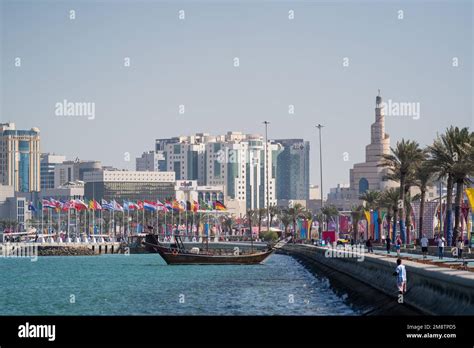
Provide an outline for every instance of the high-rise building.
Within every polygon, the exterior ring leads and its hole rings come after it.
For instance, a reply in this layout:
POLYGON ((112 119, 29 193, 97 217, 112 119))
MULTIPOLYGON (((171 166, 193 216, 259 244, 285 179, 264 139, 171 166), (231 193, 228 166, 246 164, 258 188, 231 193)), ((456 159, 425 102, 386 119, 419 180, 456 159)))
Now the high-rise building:
POLYGON ((277 200, 309 200, 309 176, 310 146, 309 142, 302 139, 276 139, 275 142, 282 145, 283 149, 277 158, 277 188, 276 192, 277 200))
POLYGON ((167 163, 164 151, 158 150, 160 151, 152 151, 144 152, 141 156, 136 158, 136 171, 167 171, 167 163))
POLYGON ((219 186, 224 187, 224 199, 232 211, 239 215, 245 215, 246 209, 255 209, 267 206, 267 197, 270 205, 276 205, 277 158, 282 146, 269 140, 267 166, 265 166, 265 142, 262 135, 250 135, 239 132, 228 132, 227 134, 214 136, 204 133, 167 139, 157 139, 155 149, 164 151, 167 162, 167 170, 175 172, 176 180, 196 180, 198 185, 219 186), (266 182, 266 168, 268 168, 268 186, 266 182), (266 193, 268 188, 268 198, 266 193))
POLYGON ((47 153, 41 154, 40 167, 41 186, 41 190, 55 188, 54 179, 54 174, 55 168, 58 164, 62 164, 66 160, 65 156, 47 153))
POLYGON ((5 123, 0 125, 0 183, 4 185, 13 186, 15 191, 24 192, 39 191, 41 187, 40 182, 40 132, 38 128, 32 128, 29 130, 17 130, 14 123, 5 123))

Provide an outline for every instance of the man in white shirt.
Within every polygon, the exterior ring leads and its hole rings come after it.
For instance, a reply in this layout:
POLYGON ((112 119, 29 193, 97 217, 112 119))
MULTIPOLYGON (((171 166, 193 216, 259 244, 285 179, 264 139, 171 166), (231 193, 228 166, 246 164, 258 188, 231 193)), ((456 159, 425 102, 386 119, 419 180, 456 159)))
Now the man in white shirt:
POLYGON ((395 271, 394 274, 397 278, 397 286, 400 294, 404 294, 406 292, 407 280, 406 269, 404 265, 402 265, 402 261, 399 257, 397 260, 397 266, 395 271))
POLYGON ((427 235, 423 235, 423 236, 420 241, 421 245, 422 252, 424 260, 427 256, 428 248, 428 242, 429 242, 427 237, 425 236, 427 235))

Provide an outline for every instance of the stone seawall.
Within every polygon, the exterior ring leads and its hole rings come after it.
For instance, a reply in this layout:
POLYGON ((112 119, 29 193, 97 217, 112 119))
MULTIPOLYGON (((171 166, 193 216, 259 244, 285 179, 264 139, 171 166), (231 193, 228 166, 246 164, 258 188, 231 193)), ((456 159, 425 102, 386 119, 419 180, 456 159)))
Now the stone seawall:
MULTIPOLYGON (((403 299, 405 304, 417 309, 422 313, 434 315, 474 315, 474 274, 470 272, 457 270, 403 260, 407 270, 407 291, 403 299)), ((362 262, 355 257, 326 257, 325 254, 328 249, 314 246, 289 244, 282 248, 284 252, 297 258, 304 258, 312 267, 329 269, 338 272, 332 272, 331 276, 337 278, 339 274, 345 277, 351 277, 392 298, 396 303, 398 294, 393 273, 396 266, 396 258, 381 255, 365 254, 362 262)))

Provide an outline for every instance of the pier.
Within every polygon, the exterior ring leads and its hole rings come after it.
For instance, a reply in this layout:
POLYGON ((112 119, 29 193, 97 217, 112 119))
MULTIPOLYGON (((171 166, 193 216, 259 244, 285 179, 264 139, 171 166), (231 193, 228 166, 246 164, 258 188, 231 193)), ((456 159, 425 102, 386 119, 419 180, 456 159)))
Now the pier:
POLYGON ((102 242, 90 243, 80 242, 64 242, 60 243, 52 242, 44 242, 40 243, 30 242, 26 243, 22 242, 16 242, 0 243, 0 255, 7 257, 11 255, 23 254, 21 250, 29 250, 33 248, 37 250, 37 256, 77 256, 90 255, 113 254, 122 253, 121 242, 107 242, 102 242))

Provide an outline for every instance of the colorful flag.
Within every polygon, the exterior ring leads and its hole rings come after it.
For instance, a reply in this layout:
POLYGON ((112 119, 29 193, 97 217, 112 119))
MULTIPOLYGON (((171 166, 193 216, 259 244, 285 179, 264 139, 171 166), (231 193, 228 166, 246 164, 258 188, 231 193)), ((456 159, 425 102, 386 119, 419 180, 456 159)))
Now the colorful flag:
POLYGON ((155 203, 145 200, 143 204, 144 209, 151 211, 155 211, 157 210, 157 206, 156 208, 155 203))
POLYGON ((197 212, 200 208, 199 203, 197 201, 193 201, 193 212, 197 212))
POLYGON ((224 211, 227 210, 226 206, 221 202, 220 201, 216 201, 215 204, 215 209, 220 211, 224 211))
POLYGON ((124 211, 122 206, 117 202, 114 200, 110 203, 112 203, 113 210, 116 211, 122 211, 122 212, 124 211))
POLYGON ((79 199, 76 199, 74 202, 74 208, 77 210, 87 209, 88 207, 88 205, 83 201, 79 199))
POLYGON ((101 202, 102 208, 106 210, 110 210, 108 211, 114 210, 114 208, 112 202, 108 202, 104 199, 102 199, 101 202))
POLYGON ((471 209, 472 210, 474 211, 474 188, 467 188, 465 189, 466 193, 471 209))
POLYGON ((42 206, 44 210, 44 208, 48 208, 52 209, 56 208, 55 204, 46 199, 42 199, 42 206))
POLYGON ((32 202, 29 202, 28 206, 28 210, 31 211, 36 212, 36 208, 34 206, 32 202))
POLYGON ((178 212, 182 210, 181 209, 180 205, 178 201, 174 200, 172 204, 172 208, 173 210, 178 212))

